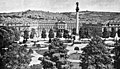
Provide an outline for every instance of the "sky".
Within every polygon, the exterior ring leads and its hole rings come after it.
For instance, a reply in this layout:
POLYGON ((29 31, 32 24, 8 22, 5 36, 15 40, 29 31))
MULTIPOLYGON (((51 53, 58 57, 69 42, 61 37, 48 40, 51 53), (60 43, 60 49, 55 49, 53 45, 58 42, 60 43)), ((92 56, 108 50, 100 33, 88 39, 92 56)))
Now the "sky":
POLYGON ((80 10, 78 11, 87 11, 85 10, 92 11, 96 11, 111 12, 120 12, 120 0, 0 0, 0 11, 1 13, 6 12, 11 12, 24 11, 29 9, 34 10, 50 11, 51 12, 75 12, 76 4, 76 2, 79 2, 79 8, 80 10))

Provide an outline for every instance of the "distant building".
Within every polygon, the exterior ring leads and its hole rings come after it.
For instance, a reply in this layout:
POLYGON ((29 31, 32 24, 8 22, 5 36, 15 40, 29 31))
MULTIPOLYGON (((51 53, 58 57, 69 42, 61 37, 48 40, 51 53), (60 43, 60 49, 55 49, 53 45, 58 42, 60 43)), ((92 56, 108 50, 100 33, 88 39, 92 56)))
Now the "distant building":
POLYGON ((108 31, 112 31, 111 30, 113 27, 117 32, 120 28, 120 21, 110 20, 111 21, 106 21, 102 29, 102 32, 105 27, 106 27, 108 31))
POLYGON ((54 30, 57 31, 58 29, 62 32, 64 32, 65 29, 67 29, 67 23, 66 23, 63 21, 59 21, 57 22, 56 22, 54 26, 54 30))
POLYGON ((28 23, 22 24, 24 23, 1 23, 0 26, 8 26, 13 27, 20 31, 29 30, 29 26, 30 27, 28 23))
POLYGON ((76 28, 76 26, 75 22, 67 21, 50 21, 46 22, 41 22, 38 24, 38 28, 40 32, 41 32, 44 27, 47 32, 51 29, 55 29, 53 30, 60 29, 61 31, 61 32, 65 29, 69 31, 70 31, 74 28, 76 28))

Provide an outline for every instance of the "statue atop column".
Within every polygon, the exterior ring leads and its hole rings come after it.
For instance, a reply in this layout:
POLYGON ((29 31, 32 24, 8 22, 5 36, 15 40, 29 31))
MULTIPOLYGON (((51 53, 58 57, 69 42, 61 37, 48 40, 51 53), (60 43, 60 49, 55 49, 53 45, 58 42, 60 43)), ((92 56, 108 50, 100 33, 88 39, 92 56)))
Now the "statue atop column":
POLYGON ((76 12, 79 12, 79 6, 78 8, 79 4, 78 1, 77 3, 76 1, 76 12))

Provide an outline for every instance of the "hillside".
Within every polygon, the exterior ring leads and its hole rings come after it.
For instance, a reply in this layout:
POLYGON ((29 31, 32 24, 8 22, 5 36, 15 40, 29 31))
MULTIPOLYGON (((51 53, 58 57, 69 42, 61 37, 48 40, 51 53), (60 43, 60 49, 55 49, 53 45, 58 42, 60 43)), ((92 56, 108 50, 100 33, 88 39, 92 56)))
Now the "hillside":
MULTIPOLYGON (((103 12, 89 11, 81 11, 79 14, 80 22, 83 23, 103 23, 109 20, 113 20, 117 21, 120 20, 120 13, 116 12, 103 12)), ((65 15, 66 15, 70 18, 75 18, 73 19, 77 18, 75 16, 75 12, 70 12, 66 13, 61 13, 65 15)))
MULTIPOLYGON (((58 20, 62 20, 68 22, 75 22, 76 17, 76 13, 74 12, 57 13, 50 12, 40 11, 32 10, 28 10, 23 12, 18 12, 4 13, 0 13, 0 21, 4 23, 37 23, 35 22, 39 23, 41 22, 45 23, 48 22, 46 23, 57 22, 58 20)), ((109 20, 113 20, 117 21, 120 20, 120 13, 116 12, 103 12, 87 11, 80 11, 79 17, 80 19, 80 23, 95 23, 93 24, 100 23, 104 23, 104 22, 109 20)))

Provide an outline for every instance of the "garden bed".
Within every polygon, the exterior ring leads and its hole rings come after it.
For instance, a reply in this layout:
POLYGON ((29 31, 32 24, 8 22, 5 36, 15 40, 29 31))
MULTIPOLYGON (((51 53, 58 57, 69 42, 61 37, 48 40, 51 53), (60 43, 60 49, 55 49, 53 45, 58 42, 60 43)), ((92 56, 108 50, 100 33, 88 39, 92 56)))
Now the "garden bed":
POLYGON ((49 50, 46 49, 44 50, 36 50, 37 53, 43 55, 44 53, 45 52, 49 50))

